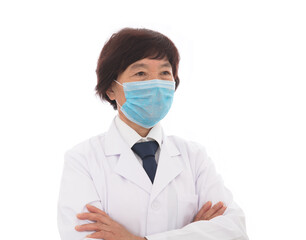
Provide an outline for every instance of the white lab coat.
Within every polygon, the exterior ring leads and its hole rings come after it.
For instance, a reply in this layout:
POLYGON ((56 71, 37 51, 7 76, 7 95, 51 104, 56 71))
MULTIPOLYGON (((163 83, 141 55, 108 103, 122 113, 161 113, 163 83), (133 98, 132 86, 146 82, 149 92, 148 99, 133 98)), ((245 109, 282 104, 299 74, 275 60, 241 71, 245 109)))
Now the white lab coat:
POLYGON ((89 203, 105 211, 110 217, 124 226, 132 233, 139 236, 145 236, 150 240, 240 240, 248 239, 245 228, 244 215, 242 211, 233 201, 231 193, 224 187, 221 177, 216 173, 214 165, 207 155, 203 147, 195 143, 186 141, 174 136, 164 136, 161 148, 158 167, 153 185, 132 151, 120 135, 114 122, 113 122, 108 132, 91 138, 77 145, 70 150, 66 152, 58 205, 58 226, 62 240, 80 240, 92 232, 77 232, 74 227, 91 221, 77 220, 76 214, 87 210, 85 205, 89 203), (209 221, 200 221, 191 223, 197 212, 207 200, 216 203, 222 200, 228 207, 224 214, 209 221))

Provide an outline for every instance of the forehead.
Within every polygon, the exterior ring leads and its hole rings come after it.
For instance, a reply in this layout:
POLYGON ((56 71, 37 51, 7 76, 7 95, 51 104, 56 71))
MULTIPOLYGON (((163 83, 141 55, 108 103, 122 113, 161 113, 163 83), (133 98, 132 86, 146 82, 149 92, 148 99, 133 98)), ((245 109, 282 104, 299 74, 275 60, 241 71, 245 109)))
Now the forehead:
POLYGON ((169 62, 167 58, 161 59, 155 59, 146 58, 139 60, 135 62, 128 66, 127 70, 131 70, 139 68, 152 68, 156 67, 159 68, 166 67, 170 67, 171 69, 171 64, 169 62))

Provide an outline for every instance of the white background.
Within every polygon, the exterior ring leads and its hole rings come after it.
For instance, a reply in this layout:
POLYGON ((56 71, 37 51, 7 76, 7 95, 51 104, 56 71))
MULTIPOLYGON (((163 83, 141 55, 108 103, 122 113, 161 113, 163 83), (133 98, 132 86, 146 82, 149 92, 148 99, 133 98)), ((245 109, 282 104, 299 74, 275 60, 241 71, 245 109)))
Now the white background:
POLYGON ((56 220, 56 207, 65 151, 83 140, 106 131, 116 113, 109 105, 100 101, 95 95, 94 89, 96 82, 95 70, 97 59, 105 41, 115 32, 124 27, 146 27, 162 32, 172 39, 180 51, 181 59, 179 73, 181 84, 175 95, 173 107, 162 123, 167 134, 174 134, 203 144, 214 161, 228 188, 233 192, 235 200, 245 210, 249 239, 306 239, 305 226, 305 212, 306 108, 306 14, 305 1, 260 0, 252 1, 89 1, 0 1, 0 43, 0 93, 1 115, 0 135, 1 167, 0 172, 1 196, 1 239, 59 239, 56 220))

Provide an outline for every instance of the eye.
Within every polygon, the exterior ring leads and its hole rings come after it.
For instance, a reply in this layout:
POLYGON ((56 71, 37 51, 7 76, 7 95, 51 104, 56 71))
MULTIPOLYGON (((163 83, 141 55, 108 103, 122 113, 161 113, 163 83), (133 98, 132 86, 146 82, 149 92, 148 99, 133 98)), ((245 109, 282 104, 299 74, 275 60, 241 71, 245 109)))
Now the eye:
POLYGON ((145 76, 145 72, 141 71, 139 72, 138 72, 134 75, 139 76, 145 76))
POLYGON ((167 71, 163 71, 162 74, 163 75, 171 75, 171 72, 167 71))

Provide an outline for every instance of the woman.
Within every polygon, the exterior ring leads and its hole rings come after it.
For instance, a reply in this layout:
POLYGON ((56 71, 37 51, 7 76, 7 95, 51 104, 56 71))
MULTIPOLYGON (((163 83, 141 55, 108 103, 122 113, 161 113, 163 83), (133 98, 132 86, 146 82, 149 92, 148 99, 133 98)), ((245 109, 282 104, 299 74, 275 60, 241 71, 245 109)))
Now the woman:
POLYGON ((202 146, 174 136, 166 136, 159 121, 164 118, 170 109, 175 91, 179 84, 178 70, 179 54, 174 44, 165 36, 152 30, 126 28, 112 35, 101 51, 96 71, 98 80, 96 91, 102 100, 108 101, 118 113, 107 132, 93 137, 75 146, 65 154, 65 162, 58 205, 58 226, 62 240, 77 240, 87 238, 111 240, 147 239, 151 240, 182 239, 248 239, 246 235, 243 212, 233 201, 231 193, 225 188, 211 161, 202 146))

